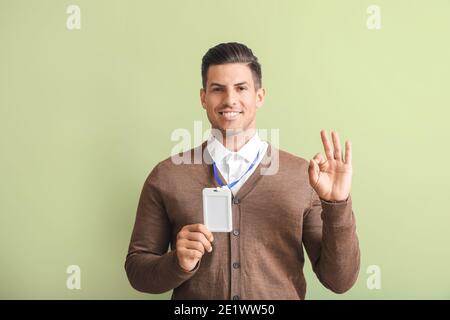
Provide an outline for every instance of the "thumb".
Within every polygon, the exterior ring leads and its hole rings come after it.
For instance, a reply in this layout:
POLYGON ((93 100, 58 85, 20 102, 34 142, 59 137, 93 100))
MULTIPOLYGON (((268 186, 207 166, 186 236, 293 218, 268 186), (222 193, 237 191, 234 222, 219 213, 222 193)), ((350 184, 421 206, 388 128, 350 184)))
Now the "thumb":
POLYGON ((314 159, 311 159, 309 163, 308 174, 309 172, 309 179, 311 186, 314 186, 316 183, 318 179, 319 167, 317 163, 314 159))

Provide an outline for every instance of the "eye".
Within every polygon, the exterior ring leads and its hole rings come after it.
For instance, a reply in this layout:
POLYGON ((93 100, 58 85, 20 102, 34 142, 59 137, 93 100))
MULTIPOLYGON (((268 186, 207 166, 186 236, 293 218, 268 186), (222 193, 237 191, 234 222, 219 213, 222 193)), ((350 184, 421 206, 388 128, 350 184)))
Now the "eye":
POLYGON ((241 86, 240 88, 239 86, 239 91, 247 90, 247 87, 243 86, 241 86))
POLYGON ((222 91, 222 88, 218 87, 214 87, 212 90, 212 91, 217 92, 218 91, 222 91))

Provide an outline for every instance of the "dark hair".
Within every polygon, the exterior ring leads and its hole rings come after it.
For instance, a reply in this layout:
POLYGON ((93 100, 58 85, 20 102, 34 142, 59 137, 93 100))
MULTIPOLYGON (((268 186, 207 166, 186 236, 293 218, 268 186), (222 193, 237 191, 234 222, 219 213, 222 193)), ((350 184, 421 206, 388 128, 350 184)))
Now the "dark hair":
POLYGON ((222 43, 211 48, 205 54, 202 59, 201 71, 203 88, 206 89, 208 67, 211 65, 215 65, 231 63, 246 63, 251 68, 256 89, 260 88, 262 84, 262 79, 261 66, 256 56, 253 55, 252 50, 242 43, 230 42, 228 43, 222 43))

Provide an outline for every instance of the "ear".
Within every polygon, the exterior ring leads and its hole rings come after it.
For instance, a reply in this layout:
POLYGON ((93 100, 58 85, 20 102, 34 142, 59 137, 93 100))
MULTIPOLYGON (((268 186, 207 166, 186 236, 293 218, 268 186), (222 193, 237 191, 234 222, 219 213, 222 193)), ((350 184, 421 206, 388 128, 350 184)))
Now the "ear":
POLYGON ((200 96, 201 102, 203 109, 207 110, 206 109, 205 95, 206 93, 205 91, 202 87, 200 90, 200 96))
POLYGON ((256 93, 256 107, 259 108, 263 105, 266 93, 265 89, 263 88, 259 88, 256 93))

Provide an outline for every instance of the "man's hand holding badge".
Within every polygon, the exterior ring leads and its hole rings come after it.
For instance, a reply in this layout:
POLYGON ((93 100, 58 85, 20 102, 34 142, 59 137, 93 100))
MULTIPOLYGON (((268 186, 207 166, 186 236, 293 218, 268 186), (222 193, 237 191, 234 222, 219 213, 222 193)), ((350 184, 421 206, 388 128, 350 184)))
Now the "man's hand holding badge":
POLYGON ((214 239, 212 233, 202 224, 191 224, 183 227, 177 235, 176 244, 176 251, 178 262, 181 268, 187 271, 193 270, 205 252, 205 251, 212 252, 212 245, 211 243, 214 239))

